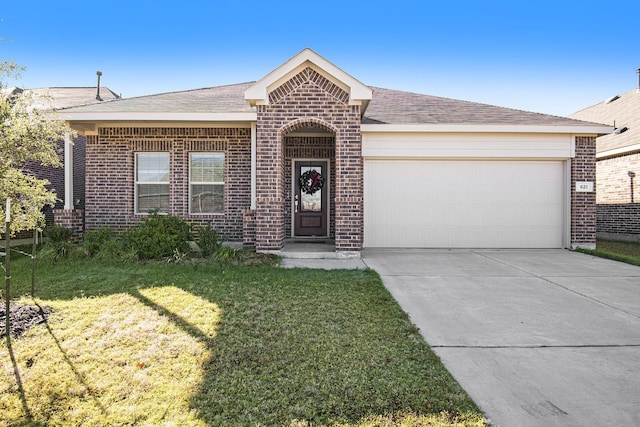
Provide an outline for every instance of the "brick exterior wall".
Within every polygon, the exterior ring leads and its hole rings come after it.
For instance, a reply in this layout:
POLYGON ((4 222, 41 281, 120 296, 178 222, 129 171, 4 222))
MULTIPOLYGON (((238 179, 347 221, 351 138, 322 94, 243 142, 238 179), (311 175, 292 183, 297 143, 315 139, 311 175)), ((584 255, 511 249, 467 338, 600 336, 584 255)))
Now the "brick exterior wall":
POLYGON ((362 247, 363 221, 362 215, 363 193, 362 189, 363 171, 360 130, 360 107, 348 105, 349 95, 311 68, 307 68, 268 94, 270 105, 258 105, 257 110, 257 179, 256 222, 256 249, 261 250, 280 250, 287 235, 287 224, 290 220, 290 198, 291 187, 286 178, 292 174, 285 153, 285 138, 290 132, 311 126, 333 133, 335 137, 335 157, 332 202, 335 210, 334 236, 337 251, 359 251, 362 247))
POLYGON ((640 241, 640 153, 633 153, 625 155, 599 160, 596 166, 596 171, 598 179, 597 186, 597 229, 599 237, 623 240, 633 240, 640 241))
POLYGON ((243 246, 255 246, 256 238, 256 210, 245 210, 243 213, 243 246))
POLYGON ((243 242, 243 211, 250 207, 251 166, 250 161, 250 128, 157 128, 119 127, 115 128, 99 128, 99 136, 88 136, 86 147, 86 169, 91 172, 86 176, 86 229, 94 229, 105 226, 117 229, 126 227, 139 221, 146 215, 134 213, 134 178, 135 152, 168 152, 170 156, 170 213, 184 218, 193 225, 209 225, 217 231, 223 240, 243 242), (225 194, 223 214, 193 215, 189 213, 189 172, 188 165, 190 152, 225 152, 225 194))
POLYGON ((572 159, 571 166, 571 247, 595 248, 596 240, 596 197, 595 192, 576 192, 576 181, 587 181, 596 182, 596 176, 595 154, 596 146, 595 137, 576 137, 575 150, 575 158, 572 159))

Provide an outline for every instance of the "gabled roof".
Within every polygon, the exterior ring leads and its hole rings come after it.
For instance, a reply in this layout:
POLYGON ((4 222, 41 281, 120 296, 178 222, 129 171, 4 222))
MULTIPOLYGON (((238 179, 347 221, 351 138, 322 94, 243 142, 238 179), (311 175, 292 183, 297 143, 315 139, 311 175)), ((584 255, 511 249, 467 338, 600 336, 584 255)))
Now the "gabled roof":
POLYGON ((586 134, 605 134, 611 131, 611 127, 566 118, 459 100, 388 89, 368 87, 309 49, 305 49, 258 81, 238 84, 174 92, 124 99, 117 99, 75 107, 58 109, 60 115, 71 122, 80 130, 95 132, 99 123, 134 122, 232 122, 248 124, 257 120, 256 106, 269 104, 269 93, 309 68, 313 70, 349 94, 348 104, 361 106, 363 131, 372 132, 398 131, 403 132, 421 131, 444 132, 528 132, 586 134))
POLYGON ((621 154, 627 152, 640 150, 640 89, 634 89, 632 91, 612 97, 602 102, 574 113, 570 117, 577 119, 603 123, 615 127, 616 130, 612 133, 601 137, 597 139, 597 152, 600 157, 621 154))
MULTIPOLYGON (((465 125, 495 125, 566 126, 579 128, 593 127, 595 123, 587 123, 583 121, 483 104, 408 92, 373 87, 371 100, 365 115, 362 120, 363 125, 437 125, 442 124, 465 125)), ((244 98, 245 91, 254 83, 239 84, 121 99, 59 110, 62 116, 71 120, 126 120, 149 119, 166 120, 173 119, 196 120, 223 118, 233 115, 244 120, 255 120, 255 107, 251 107, 244 98)), ((599 132, 603 132, 604 126, 595 125, 600 127, 599 132)))
POLYGON ((305 68, 310 67, 349 94, 349 105, 363 105, 363 110, 366 109, 366 104, 371 98, 371 89, 330 62, 325 59, 309 48, 305 49, 252 85, 245 91, 245 98, 252 106, 257 105, 267 105, 269 102, 269 93, 293 77, 305 68))

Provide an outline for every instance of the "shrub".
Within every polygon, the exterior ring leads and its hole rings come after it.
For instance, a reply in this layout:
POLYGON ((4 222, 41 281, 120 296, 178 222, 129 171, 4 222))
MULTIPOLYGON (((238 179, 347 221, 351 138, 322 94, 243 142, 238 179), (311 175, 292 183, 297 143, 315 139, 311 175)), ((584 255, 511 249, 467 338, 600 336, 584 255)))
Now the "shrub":
POLYGON ((198 228, 198 238, 197 243, 200 249, 202 257, 209 257, 214 253, 220 248, 221 244, 218 233, 208 225, 206 226, 202 226, 198 228))
POLYGON ((225 246, 220 246, 215 253, 213 257, 215 261, 221 264, 233 264, 238 262, 241 258, 241 252, 233 248, 225 246))
POLYGON ((44 231, 44 235, 50 243, 55 243, 70 242, 73 234, 73 230, 68 228, 63 227, 57 224, 52 224, 45 227, 44 231))
POLYGON ((84 236, 84 246, 89 256, 94 256, 100 252, 107 244, 111 244, 115 238, 114 234, 112 229, 108 227, 102 227, 96 230, 91 230, 85 231, 84 236))
POLYGON ((47 243, 45 246, 45 257, 50 257, 54 259, 62 258, 66 258, 69 254, 72 248, 72 244, 71 239, 74 231, 56 224, 46 226, 44 230, 44 235, 47 239, 47 243))
POLYGON ((125 252, 130 251, 134 252, 138 260, 164 259, 173 255, 175 250, 185 253, 189 252, 189 247, 188 242, 191 238, 190 227, 183 219, 176 216, 168 215, 160 215, 156 213, 152 213, 137 225, 129 230, 122 236, 125 252))

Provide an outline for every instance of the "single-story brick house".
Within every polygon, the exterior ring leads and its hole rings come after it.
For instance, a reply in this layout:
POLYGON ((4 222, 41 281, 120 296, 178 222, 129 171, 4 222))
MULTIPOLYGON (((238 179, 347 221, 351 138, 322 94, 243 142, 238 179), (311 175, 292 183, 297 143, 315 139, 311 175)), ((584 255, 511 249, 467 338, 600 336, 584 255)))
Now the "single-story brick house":
POLYGON ((597 189, 596 193, 597 213, 597 237, 618 240, 640 241, 640 87, 624 94, 611 97, 604 101, 573 114, 572 118, 606 124, 615 128, 613 133, 599 137, 596 141, 596 162, 597 189))
MULTIPOLYGON (((612 131, 610 127, 582 121, 450 99, 367 86, 307 48, 256 82, 123 99, 59 111, 86 139, 85 229, 103 226, 125 227, 143 218, 151 208, 181 216, 193 223, 213 225, 226 240, 255 245, 258 251, 279 251, 289 239, 325 238, 335 242, 336 251, 346 256, 358 254, 363 247, 534 248, 595 247, 595 193, 587 188, 595 179, 595 137, 612 131)), ((61 222, 72 221, 80 215, 67 212, 61 222)))

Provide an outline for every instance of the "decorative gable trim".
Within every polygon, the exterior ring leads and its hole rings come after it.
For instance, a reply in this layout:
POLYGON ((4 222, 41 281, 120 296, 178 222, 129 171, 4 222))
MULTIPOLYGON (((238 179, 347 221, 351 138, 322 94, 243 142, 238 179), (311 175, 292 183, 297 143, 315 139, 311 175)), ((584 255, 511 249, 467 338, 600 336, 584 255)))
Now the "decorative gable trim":
POLYGON ((343 89, 332 82, 310 67, 308 67, 269 93, 269 103, 274 104, 279 102, 292 92, 307 82, 311 82, 339 101, 345 104, 349 104, 349 94, 343 89))
MULTIPOLYGON (((300 74, 309 73, 308 69, 323 77, 329 82, 346 93, 349 98, 345 101, 349 105, 363 105, 363 111, 372 97, 372 89, 357 80, 310 49, 306 48, 298 54, 252 85, 245 92, 245 98, 251 106, 260 105, 267 105, 271 103, 270 94, 291 80, 301 78, 300 74)), ((281 95, 276 95, 277 99, 281 99, 281 95)))

